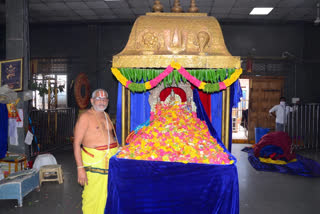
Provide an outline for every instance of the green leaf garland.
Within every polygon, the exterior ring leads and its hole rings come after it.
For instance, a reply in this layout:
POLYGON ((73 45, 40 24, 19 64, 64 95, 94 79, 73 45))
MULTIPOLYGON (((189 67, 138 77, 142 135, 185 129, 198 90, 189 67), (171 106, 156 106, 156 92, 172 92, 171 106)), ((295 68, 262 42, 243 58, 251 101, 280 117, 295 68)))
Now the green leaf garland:
MULTIPOLYGON (((212 84, 222 81, 227 78, 229 78, 235 71, 235 69, 188 69, 189 74, 201 81, 205 81, 212 84)), ((163 70, 159 69, 133 68, 118 68, 123 76, 132 82, 136 83, 142 80, 144 82, 149 81, 157 77, 163 70)), ((174 70, 174 71, 163 79, 160 84, 164 83, 164 87, 171 86, 174 80, 177 85, 181 82, 187 83, 187 81, 178 71, 174 70)), ((132 87, 136 88, 135 86, 132 87)), ((207 86, 210 87, 212 86, 207 86)))

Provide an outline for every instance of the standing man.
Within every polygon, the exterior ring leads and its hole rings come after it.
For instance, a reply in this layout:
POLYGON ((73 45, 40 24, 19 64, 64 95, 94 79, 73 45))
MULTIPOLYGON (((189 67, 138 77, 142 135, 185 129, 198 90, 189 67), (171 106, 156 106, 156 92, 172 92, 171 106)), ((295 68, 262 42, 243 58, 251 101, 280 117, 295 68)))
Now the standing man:
POLYGON ((107 113, 104 112, 108 105, 108 93, 102 89, 97 89, 92 94, 91 100, 92 108, 81 114, 75 126, 74 133, 74 142, 73 146, 75 159, 77 165, 78 183, 84 187, 82 195, 82 210, 84 214, 104 214, 107 197, 108 174, 109 162, 110 157, 116 154, 118 150, 118 144, 113 125, 107 113))
POLYGON ((280 104, 273 106, 269 111, 269 115, 272 116, 276 117, 276 131, 284 131, 284 126, 286 123, 286 119, 287 115, 290 111, 290 107, 288 106, 286 106, 286 99, 285 97, 281 97, 280 100, 280 104))

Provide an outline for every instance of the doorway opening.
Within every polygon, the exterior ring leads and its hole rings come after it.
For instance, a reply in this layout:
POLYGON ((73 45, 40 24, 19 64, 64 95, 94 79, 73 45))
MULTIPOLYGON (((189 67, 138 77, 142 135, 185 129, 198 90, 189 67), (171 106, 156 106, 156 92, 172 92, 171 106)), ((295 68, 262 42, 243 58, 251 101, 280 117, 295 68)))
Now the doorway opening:
POLYGON ((237 108, 232 108, 232 142, 235 143, 247 143, 248 141, 248 119, 249 99, 249 95, 250 83, 249 79, 239 79, 243 95, 243 96, 238 104, 237 108))
POLYGON ((37 91, 33 91, 33 99, 32 103, 33 107, 39 110, 50 109, 62 108, 66 108, 67 106, 67 75, 65 74, 36 74, 33 76, 33 80, 38 86, 43 88, 46 89, 46 92, 41 94, 41 92, 37 91), (51 88, 51 93, 50 91, 51 88))

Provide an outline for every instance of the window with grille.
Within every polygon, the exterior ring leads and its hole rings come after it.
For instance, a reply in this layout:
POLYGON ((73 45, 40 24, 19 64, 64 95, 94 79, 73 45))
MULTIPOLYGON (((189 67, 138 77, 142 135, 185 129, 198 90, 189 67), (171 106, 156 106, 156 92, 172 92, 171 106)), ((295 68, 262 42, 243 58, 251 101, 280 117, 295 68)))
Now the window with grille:
POLYGON ((31 63, 32 67, 31 69, 33 74, 33 88, 36 87, 36 89, 33 93, 33 107, 40 109, 48 109, 63 108, 67 107, 67 86, 68 60, 61 58, 58 59, 54 58, 55 59, 49 58, 51 59, 33 59, 31 63))

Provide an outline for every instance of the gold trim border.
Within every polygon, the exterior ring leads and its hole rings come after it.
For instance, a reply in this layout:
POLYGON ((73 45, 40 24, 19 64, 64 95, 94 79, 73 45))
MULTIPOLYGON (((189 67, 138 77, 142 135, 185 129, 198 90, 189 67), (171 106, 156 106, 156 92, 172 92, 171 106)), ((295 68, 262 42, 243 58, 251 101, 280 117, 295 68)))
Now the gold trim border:
POLYGON ((126 135, 125 134, 126 121, 125 108, 126 107, 125 104, 126 97, 125 96, 125 88, 126 90, 125 86, 122 85, 122 89, 121 100, 122 103, 121 108, 122 109, 121 114, 121 143, 123 147, 125 144, 126 135))
POLYGON ((186 55, 117 55, 113 57, 113 62, 112 66, 118 68, 152 68, 164 68, 168 65, 173 61, 180 63, 181 66, 185 68, 240 68, 241 66, 240 57, 236 56, 208 56, 186 55))

